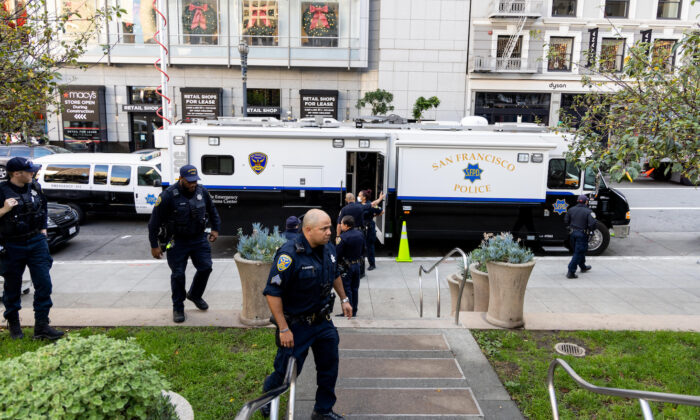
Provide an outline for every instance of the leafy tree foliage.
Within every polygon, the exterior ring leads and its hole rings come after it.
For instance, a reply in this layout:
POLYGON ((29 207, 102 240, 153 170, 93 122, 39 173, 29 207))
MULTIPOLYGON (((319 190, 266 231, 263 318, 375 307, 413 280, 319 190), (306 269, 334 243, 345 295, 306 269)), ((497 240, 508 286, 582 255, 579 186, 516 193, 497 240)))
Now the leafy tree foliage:
POLYGON ((436 108, 440 105, 440 101, 438 97, 434 96, 427 99, 421 95, 416 101, 413 108, 413 117, 417 120, 422 119, 422 113, 431 108, 436 108))
POLYGON ((357 101, 356 108, 360 109, 369 104, 372 109, 372 115, 384 115, 388 112, 394 110, 394 106, 390 104, 393 100, 393 94, 383 89, 378 89, 374 91, 366 92, 363 98, 362 98, 357 101))
MULTIPOLYGON (((115 15, 120 16, 120 10, 116 8, 95 11, 94 15, 82 17, 79 13, 67 9, 52 13, 48 8, 46 0, 16 0, 12 2, 3 1, 0 10, 0 80, 0 132, 3 138, 10 133, 39 134, 33 124, 38 115, 59 105, 57 95, 61 77, 59 72, 63 68, 69 67, 86 68, 78 60, 86 51, 88 44, 92 42, 105 21, 115 15), (82 31, 66 31, 67 25, 79 23, 82 31)), ((105 52, 109 46, 102 46, 105 52)))
POLYGON ((595 59, 582 78, 583 85, 590 89, 590 93, 578 96, 569 110, 563 110, 562 126, 571 133, 570 138, 569 158, 576 160, 589 155, 586 165, 608 169, 614 180, 633 179, 642 171, 642 162, 648 162, 649 166, 661 170, 679 172, 694 182, 698 182, 700 174, 700 31, 697 26, 672 46, 640 42, 629 49, 619 72, 611 62, 615 57, 601 53, 599 58, 595 59))

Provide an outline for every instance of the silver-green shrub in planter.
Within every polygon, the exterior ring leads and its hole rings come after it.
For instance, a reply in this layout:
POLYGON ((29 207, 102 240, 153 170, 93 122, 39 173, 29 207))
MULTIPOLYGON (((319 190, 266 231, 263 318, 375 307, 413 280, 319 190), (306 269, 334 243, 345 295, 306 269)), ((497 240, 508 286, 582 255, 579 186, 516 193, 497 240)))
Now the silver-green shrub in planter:
POLYGON ((496 236, 488 235, 480 246, 480 257, 486 262, 489 282, 489 304, 486 318, 488 322, 501 327, 510 328, 520 327, 524 324, 523 309, 526 286, 535 263, 532 251, 513 238, 511 233, 502 233, 496 236))
POLYGON ((155 356, 150 356, 131 339, 123 340, 112 339, 99 334, 87 338, 69 337, 58 342, 54 345, 47 345, 33 352, 27 352, 17 357, 0 362, 0 419, 114 419, 177 419, 174 409, 167 398, 161 397, 161 390, 169 388, 168 383, 154 367, 159 362, 155 356))
POLYGON ((265 298, 262 294, 270 271, 274 256, 278 248, 286 242, 285 238, 280 234, 278 228, 274 227, 272 233, 260 224, 254 223, 252 235, 244 235, 240 228, 238 232, 239 241, 238 252, 234 257, 242 285, 242 309, 239 319, 244 325, 255 326, 261 326, 269 324, 270 312, 265 298))

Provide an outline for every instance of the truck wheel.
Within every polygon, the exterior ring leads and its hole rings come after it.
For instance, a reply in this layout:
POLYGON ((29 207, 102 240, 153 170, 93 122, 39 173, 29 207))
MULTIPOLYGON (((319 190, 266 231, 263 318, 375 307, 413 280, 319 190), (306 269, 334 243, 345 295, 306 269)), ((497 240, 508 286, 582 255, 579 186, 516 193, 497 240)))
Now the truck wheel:
POLYGON ((610 240, 610 235, 608 227, 598 220, 593 231, 593 233, 589 240, 589 247, 587 255, 601 255, 607 248, 609 244, 610 240))
POLYGON ((83 209, 78 205, 74 203, 67 203, 68 206, 71 207, 76 214, 78 219, 79 224, 83 225, 85 218, 85 213, 83 209))

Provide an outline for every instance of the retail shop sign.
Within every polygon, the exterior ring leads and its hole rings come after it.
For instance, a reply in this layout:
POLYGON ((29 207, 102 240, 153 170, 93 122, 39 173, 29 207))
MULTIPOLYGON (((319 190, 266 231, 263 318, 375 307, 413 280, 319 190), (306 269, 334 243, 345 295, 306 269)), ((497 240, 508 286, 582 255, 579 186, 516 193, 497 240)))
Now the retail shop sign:
POLYGON ((567 85, 566 83, 550 82, 548 85, 548 87, 552 90, 556 90, 567 89, 567 85))
POLYGON ((157 104, 124 104, 121 109, 125 112, 157 112, 161 105, 157 104))
POLYGON ((105 90, 104 86, 65 86, 61 88, 61 113, 63 124, 63 134, 65 140, 106 140, 106 117, 104 95, 105 90))
POLYGON ((301 118, 319 116, 337 119, 338 115, 337 105, 338 103, 338 90, 300 90, 300 100, 301 118))
POLYGON ((222 114, 221 103, 221 88, 180 88, 182 98, 183 110, 183 119, 191 118, 204 119, 215 119, 222 114))

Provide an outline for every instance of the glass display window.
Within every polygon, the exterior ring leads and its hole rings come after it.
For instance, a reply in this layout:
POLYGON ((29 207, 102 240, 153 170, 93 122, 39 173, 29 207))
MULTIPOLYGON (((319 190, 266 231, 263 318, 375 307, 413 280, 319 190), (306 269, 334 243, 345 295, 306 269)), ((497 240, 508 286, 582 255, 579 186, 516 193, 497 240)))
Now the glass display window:
POLYGON ((278 45, 278 33, 279 15, 278 2, 275 0, 243 0, 242 23, 242 32, 249 45, 275 46, 278 45))
POLYGON ((155 43, 154 35, 157 31, 156 13, 153 8, 153 1, 149 0, 118 0, 118 6, 126 11, 120 18, 120 42, 128 44, 150 44, 155 43))
POLYGON ((339 6, 338 2, 315 2, 301 1, 301 40, 303 46, 316 47, 338 47, 339 30, 338 26, 339 20, 339 6))
POLYGON ((181 30, 183 36, 182 42, 185 44, 194 44, 217 45, 219 33, 219 4, 217 0, 180 0, 181 30))
POLYGON ((552 37, 550 40, 550 56, 548 59, 548 71, 555 71, 570 72, 572 68, 572 59, 574 38, 568 37, 552 37))

